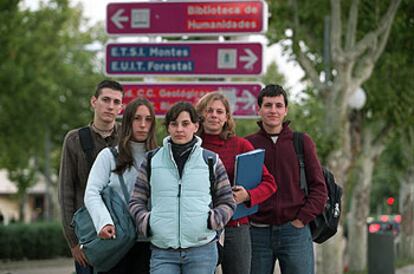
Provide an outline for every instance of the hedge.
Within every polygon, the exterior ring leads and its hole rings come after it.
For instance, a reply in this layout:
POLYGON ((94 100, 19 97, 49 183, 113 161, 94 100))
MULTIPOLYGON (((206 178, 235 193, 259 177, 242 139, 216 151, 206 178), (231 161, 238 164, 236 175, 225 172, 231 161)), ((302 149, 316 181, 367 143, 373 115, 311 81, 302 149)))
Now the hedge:
POLYGON ((39 223, 23 224, 19 223, 4 225, 0 225, 0 259, 20 260, 23 259, 44 259, 67 256, 70 256, 70 252, 63 234, 61 224, 56 222, 41 222, 39 223))

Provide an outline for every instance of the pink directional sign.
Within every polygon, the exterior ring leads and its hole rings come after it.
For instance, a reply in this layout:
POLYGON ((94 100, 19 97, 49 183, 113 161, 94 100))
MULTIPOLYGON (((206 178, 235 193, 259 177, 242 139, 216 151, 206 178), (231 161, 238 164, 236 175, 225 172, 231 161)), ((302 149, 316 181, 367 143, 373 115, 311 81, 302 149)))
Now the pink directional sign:
POLYGON ((216 77, 220 75, 226 76, 235 75, 258 75, 262 73, 263 63, 262 65, 263 46, 259 43, 220 43, 216 42, 206 43, 184 43, 177 42, 173 43, 125 43, 107 44, 106 49, 106 75, 123 76, 150 75, 172 75, 177 76, 182 75, 195 76, 193 75, 212 76, 216 77))
POLYGON ((157 116, 163 116, 173 104, 179 101, 186 101, 194 104, 204 95, 210 92, 218 91, 223 93, 229 100, 234 116, 246 118, 257 116, 257 96, 263 86, 259 83, 204 83, 200 82, 186 83, 182 82, 178 83, 158 83, 154 84, 142 83, 132 83, 124 82, 122 84, 125 90, 124 103, 127 103, 138 96, 143 96, 153 103, 157 116))
POLYGON ((267 25, 267 8, 266 3, 262 0, 240 1, 210 1, 154 2, 132 3, 111 3, 107 6, 106 29, 108 34, 132 34, 172 36, 187 35, 216 35, 220 34, 233 35, 248 33, 262 33, 266 31, 267 25))

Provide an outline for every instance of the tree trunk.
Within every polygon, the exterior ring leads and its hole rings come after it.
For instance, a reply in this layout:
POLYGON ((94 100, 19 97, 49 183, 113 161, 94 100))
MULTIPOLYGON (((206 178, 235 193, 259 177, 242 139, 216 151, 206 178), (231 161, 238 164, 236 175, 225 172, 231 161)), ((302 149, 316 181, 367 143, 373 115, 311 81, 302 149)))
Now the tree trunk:
MULTIPOLYGON (((371 183, 366 184, 366 178, 359 178, 356 187, 352 195, 351 206, 351 210, 348 216, 348 235, 347 252, 350 271, 363 271, 367 265, 367 228, 366 219, 369 214, 369 204, 371 187, 371 183)), ((360 177, 362 177, 363 171, 362 171, 360 177)))
POLYGON ((402 216, 400 233, 401 237, 399 256, 403 258, 412 259, 414 258, 414 168, 411 166, 407 172, 404 180, 402 180, 400 191, 400 211, 402 216))
POLYGON ((330 239, 322 244, 316 246, 316 273, 335 273, 342 274, 344 269, 343 264, 343 257, 345 244, 345 240, 343 236, 343 230, 341 224, 338 228, 338 232, 330 239), (333 262, 335 263, 328 263, 333 262))
POLYGON ((352 193, 351 204, 351 209, 348 218, 349 222, 348 223, 348 239, 349 271, 363 271, 367 266, 367 226, 366 221, 370 211, 370 197, 373 173, 376 161, 386 146, 381 143, 385 138, 381 138, 374 146, 373 133, 370 127, 365 127, 361 136, 357 131, 353 131, 354 140, 361 140, 362 142, 360 157, 357 176, 357 183, 352 193))
MULTIPOLYGON (((342 274, 344 269, 343 264, 345 241, 343 234, 342 224, 335 236, 323 244, 318 246, 316 250, 316 256, 317 274, 342 274)), ((343 145, 328 156, 328 166, 335 176, 336 182, 343 187, 344 187, 348 175, 348 171, 351 165, 351 151, 350 146, 351 140, 349 132, 350 125, 349 121, 344 121, 341 128, 337 131, 337 135, 341 139, 340 143, 343 145)), ((341 120, 340 116, 341 114, 333 110, 332 114, 327 112, 327 116, 334 116, 333 121, 341 120)), ((342 198, 343 210, 345 207, 345 191, 342 198)), ((341 223, 343 222, 344 216, 344 211, 341 214, 341 223)))
POLYGON ((22 223, 26 222, 26 217, 25 210, 27 203, 27 193, 25 192, 22 194, 21 195, 19 203, 19 214, 18 221, 22 223))
MULTIPOLYGON (((392 0, 386 13, 383 14, 377 25, 373 30, 357 40, 358 1, 352 1, 348 23, 347 31, 343 33, 344 29, 342 23, 341 0, 331 0, 331 11, 330 44, 332 63, 332 68, 335 72, 335 78, 330 82, 321 83, 320 74, 314 63, 305 50, 301 50, 300 43, 306 41, 297 37, 301 29, 301 23, 299 19, 297 1, 290 1, 293 13, 292 23, 293 35, 293 50, 299 63, 306 73, 307 77, 321 93, 320 95, 326 107, 324 129, 332 139, 335 149, 328 157, 328 164, 340 185, 345 186, 349 169, 354 160, 351 145, 350 121, 347 116, 349 109, 347 104, 349 98, 371 75, 376 62, 381 55, 386 45, 394 17, 401 0, 392 0)), ((341 229, 335 237, 318 248, 319 256, 317 260, 319 274, 343 274, 343 237, 341 229)), ((345 194, 342 201, 346 201, 345 194)))

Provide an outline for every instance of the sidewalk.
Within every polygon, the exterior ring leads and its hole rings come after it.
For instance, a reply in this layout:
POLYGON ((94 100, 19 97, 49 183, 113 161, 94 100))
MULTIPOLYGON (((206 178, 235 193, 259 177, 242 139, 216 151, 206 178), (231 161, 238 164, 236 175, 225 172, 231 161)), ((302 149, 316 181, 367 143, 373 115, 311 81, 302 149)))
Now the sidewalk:
POLYGON ((396 274, 414 274, 414 265, 411 265, 404 267, 396 270, 396 274))
MULTIPOLYGON (((30 261, 8 262, 5 263, 3 262, 0 263, 0 274, 71 274, 75 272, 73 262, 71 258, 59 258, 61 259, 46 260, 30 261)), ((395 274, 414 274, 414 265, 410 265, 396 270, 395 274)))
POLYGON ((27 261, 5 262, 0 262, 0 274, 70 274, 75 273, 74 264, 72 258, 58 258, 60 259, 40 260, 27 261))

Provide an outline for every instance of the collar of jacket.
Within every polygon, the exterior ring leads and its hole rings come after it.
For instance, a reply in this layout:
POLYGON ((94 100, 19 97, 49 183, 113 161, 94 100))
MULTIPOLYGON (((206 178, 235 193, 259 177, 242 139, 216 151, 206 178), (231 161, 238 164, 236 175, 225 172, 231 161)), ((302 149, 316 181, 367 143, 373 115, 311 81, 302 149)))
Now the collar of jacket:
POLYGON ((215 135, 203 133, 201 137, 203 141, 203 144, 209 144, 219 146, 223 146, 225 145, 225 141, 222 139, 221 139, 220 135, 215 135))
MULTIPOLYGON (((282 135, 283 135, 289 132, 289 124, 292 122, 288 120, 282 123, 282 129, 279 136, 282 135)), ((267 133, 263 127, 263 125, 262 121, 258 121, 257 123, 259 127, 260 128, 258 133, 269 138, 271 138, 269 134, 267 133)))

